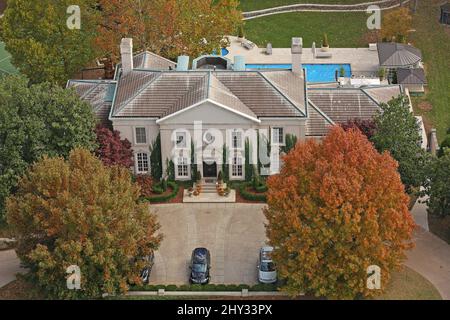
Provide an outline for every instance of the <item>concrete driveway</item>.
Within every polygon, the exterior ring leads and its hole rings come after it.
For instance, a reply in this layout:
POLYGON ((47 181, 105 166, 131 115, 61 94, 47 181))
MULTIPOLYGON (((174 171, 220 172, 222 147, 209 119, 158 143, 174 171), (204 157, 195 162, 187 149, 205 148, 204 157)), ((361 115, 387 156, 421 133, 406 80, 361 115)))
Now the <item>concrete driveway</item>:
POLYGON ((240 284, 252 284, 257 283, 257 272, 258 254, 260 247, 264 245, 266 240, 264 223, 265 218, 262 212, 264 205, 254 204, 214 204, 201 204, 182 204, 152 205, 151 209, 157 214, 161 226, 161 230, 165 237, 160 248, 155 254, 155 263, 151 275, 150 282, 156 284, 183 284, 188 283, 190 257, 193 249, 197 247, 207 247, 211 253, 211 283, 240 284))
POLYGON ((20 267, 20 261, 17 256, 14 250, 5 250, 0 252, 0 288, 12 281, 16 279, 15 275, 18 273, 25 273, 26 269, 20 267))

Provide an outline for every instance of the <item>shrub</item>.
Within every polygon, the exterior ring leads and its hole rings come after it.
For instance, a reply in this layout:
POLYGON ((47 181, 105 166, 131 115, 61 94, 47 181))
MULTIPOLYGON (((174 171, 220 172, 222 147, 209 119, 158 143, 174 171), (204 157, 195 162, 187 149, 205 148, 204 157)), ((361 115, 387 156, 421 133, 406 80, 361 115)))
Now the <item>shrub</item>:
POLYGON ((168 187, 172 189, 172 191, 170 194, 166 195, 154 196, 144 198, 151 203, 157 203, 166 202, 176 197, 178 193, 179 189, 179 185, 175 182, 171 181, 168 182, 168 187))
POLYGON ((323 36, 323 47, 329 47, 328 37, 326 33, 324 33, 323 36))
POLYGON ((247 182, 245 183, 241 183, 239 186, 239 191, 242 197, 247 200, 251 201, 266 202, 267 199, 265 194, 256 194, 248 192, 249 191, 245 190, 253 184, 247 182))
POLYGON ((152 192, 156 194, 160 194, 164 193, 164 191, 161 185, 161 183, 157 183, 159 184, 153 186, 152 188, 152 192))
POLYGON ((153 181, 151 176, 147 174, 143 174, 141 175, 137 175, 135 178, 135 182, 139 185, 140 189, 140 196, 143 197, 151 196, 152 192, 152 187, 153 181))

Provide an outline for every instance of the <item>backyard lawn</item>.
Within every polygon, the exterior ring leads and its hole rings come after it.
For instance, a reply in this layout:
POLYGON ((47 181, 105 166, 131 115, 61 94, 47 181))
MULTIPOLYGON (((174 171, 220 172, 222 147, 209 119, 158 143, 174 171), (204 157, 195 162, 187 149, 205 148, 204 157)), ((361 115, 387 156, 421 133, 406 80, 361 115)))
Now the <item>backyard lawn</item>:
POLYGON ((305 12, 298 12, 296 13, 287 13, 268 16, 250 20, 245 23, 246 38, 254 42, 263 47, 269 42, 275 47, 290 47, 292 37, 301 36, 305 47, 311 47, 312 42, 316 41, 316 46, 320 46, 322 41, 323 33, 327 33, 329 42, 331 47, 358 47, 365 46, 362 39, 367 30, 366 22, 368 15, 363 12, 335 13, 305 12))
POLYGON ((437 129, 439 141, 442 141, 445 137, 445 133, 450 127, 450 27, 443 26, 438 23, 439 15, 439 7, 443 2, 440 0, 419 1, 419 9, 417 13, 413 18, 413 26, 416 31, 412 33, 411 39, 414 45, 422 50, 426 71, 428 83, 428 87, 425 95, 419 98, 414 98, 413 101, 416 113, 424 115, 427 127, 433 126, 437 129))
POLYGON ((241 0, 241 7, 244 12, 274 7, 279 6, 297 4, 305 3, 332 4, 351 4, 369 2, 365 0, 241 0))

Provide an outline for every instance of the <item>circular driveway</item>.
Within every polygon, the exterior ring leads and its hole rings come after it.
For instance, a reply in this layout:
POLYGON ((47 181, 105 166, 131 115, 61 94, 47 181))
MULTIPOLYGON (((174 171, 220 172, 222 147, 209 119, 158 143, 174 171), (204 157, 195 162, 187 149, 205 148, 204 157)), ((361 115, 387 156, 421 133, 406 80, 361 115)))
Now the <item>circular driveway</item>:
POLYGON ((155 262, 150 279, 151 284, 188 284, 190 258, 192 250, 197 247, 207 247, 211 253, 211 283, 240 284, 252 284, 257 283, 257 269, 259 249, 264 245, 266 240, 264 223, 265 218, 262 212, 263 204, 239 204, 233 203, 225 204, 201 203, 199 204, 174 204, 152 205, 151 210, 155 212, 161 225, 161 232, 165 235, 160 248, 155 254, 155 262))

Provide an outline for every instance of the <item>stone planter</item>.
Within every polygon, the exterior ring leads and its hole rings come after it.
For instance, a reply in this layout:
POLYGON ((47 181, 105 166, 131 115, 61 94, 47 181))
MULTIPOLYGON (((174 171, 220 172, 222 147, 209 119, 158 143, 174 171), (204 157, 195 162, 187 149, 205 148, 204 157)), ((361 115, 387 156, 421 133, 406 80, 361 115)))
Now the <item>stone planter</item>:
POLYGON ((328 52, 330 48, 328 47, 330 46, 322 46, 321 49, 321 51, 326 52, 328 52))

